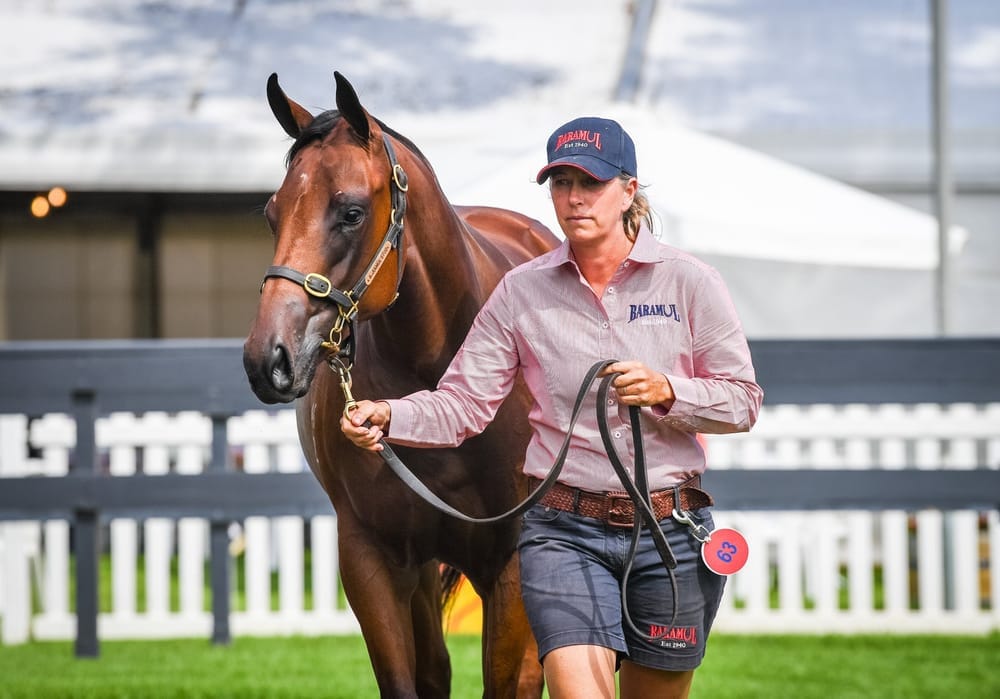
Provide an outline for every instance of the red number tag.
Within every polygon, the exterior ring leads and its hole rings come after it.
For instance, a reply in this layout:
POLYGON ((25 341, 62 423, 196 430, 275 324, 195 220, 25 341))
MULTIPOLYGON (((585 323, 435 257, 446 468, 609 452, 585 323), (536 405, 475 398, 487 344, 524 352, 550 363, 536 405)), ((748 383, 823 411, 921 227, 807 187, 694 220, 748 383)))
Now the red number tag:
POLYGON ((707 567, 717 574, 727 576, 738 572, 747 562, 749 550, 745 537, 739 532, 730 528, 721 528, 713 531, 709 539, 702 544, 702 557, 707 567))

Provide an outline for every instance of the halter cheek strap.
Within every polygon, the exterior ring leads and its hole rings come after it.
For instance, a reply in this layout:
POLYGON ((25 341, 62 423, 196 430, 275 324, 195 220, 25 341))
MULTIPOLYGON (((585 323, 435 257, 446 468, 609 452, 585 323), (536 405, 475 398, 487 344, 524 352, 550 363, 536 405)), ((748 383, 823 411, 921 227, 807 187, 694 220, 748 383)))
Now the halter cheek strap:
POLYGON ((264 281, 272 277, 279 277, 287 279, 301 285, 307 293, 315 297, 333 302, 344 308, 351 308, 357 305, 352 299, 353 290, 345 292, 335 288, 327 277, 317 273, 303 274, 289 267, 276 265, 268 267, 264 276, 264 281))

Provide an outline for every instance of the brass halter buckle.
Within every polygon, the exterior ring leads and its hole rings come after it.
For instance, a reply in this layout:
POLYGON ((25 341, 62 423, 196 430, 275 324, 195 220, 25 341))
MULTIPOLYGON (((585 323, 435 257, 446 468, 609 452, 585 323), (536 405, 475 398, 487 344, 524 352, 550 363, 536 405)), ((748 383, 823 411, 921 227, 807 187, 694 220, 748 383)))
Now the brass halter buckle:
POLYGON ((408 191, 408 179, 405 171, 400 164, 393 162, 392 177, 399 190, 404 193, 408 191))
POLYGON ((322 298, 326 298, 329 294, 333 287, 331 281, 326 277, 317 273, 310 273, 306 275, 303 285, 304 290, 309 294, 315 297, 322 298))

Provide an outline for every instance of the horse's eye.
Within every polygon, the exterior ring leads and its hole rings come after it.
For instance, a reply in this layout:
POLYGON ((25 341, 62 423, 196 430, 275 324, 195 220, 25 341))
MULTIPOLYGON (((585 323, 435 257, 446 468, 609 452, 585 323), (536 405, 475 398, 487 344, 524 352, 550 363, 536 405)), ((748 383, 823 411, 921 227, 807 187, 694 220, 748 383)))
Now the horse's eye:
POLYGON ((364 218, 364 211, 359 207, 353 207, 346 210, 343 215, 343 222, 350 226, 354 226, 360 223, 364 218))

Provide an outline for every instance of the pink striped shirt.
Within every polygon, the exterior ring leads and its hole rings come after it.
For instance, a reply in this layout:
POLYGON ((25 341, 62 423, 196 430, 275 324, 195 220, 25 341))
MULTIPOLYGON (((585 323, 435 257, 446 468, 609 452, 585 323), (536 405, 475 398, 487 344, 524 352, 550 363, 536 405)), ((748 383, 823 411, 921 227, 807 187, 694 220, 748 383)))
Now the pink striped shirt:
MULTIPOLYGON (((414 446, 454 446, 486 428, 521 371, 534 401, 528 414, 533 433, 526 453, 525 472, 541 479, 548 473, 563 442, 578 388, 588 369, 600 359, 638 360, 667 376, 677 397, 668 411, 661 406, 640 409, 650 489, 666 488, 706 469, 705 454, 695 434, 748 431, 756 419, 764 393, 757 384, 746 339, 727 290, 718 272, 694 257, 659 242, 643 226, 628 257, 614 274, 602 298, 597 298, 576 267, 568 243, 511 271, 504 277, 478 315, 466 339, 434 391, 422 391, 389 402, 391 409, 390 442, 414 446)), ((622 490, 599 437, 595 403, 596 383, 576 425, 561 482, 591 491, 622 490)), ((617 450, 629 468, 634 454, 627 406, 619 405, 611 391, 608 415, 617 450)))

